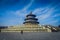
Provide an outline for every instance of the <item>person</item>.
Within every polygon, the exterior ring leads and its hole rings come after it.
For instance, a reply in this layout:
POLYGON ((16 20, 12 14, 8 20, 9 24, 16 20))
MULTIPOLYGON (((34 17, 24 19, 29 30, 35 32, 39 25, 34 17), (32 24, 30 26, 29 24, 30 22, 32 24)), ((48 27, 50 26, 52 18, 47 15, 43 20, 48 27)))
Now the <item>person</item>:
POLYGON ((1 28, 0 31, 1 33, 1 28))
POLYGON ((21 30, 21 34, 23 34, 23 30, 21 30))

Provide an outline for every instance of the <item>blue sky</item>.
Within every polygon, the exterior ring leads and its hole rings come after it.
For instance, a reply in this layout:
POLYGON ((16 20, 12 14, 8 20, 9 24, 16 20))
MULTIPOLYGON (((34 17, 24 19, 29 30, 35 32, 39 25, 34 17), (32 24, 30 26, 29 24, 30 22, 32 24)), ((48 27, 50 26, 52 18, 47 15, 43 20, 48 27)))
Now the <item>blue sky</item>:
POLYGON ((14 25, 12 26, 17 25, 23 24, 24 20, 26 15, 30 13, 32 11, 33 14, 37 15, 37 17, 39 20, 37 21, 39 21, 41 25, 50 25, 48 24, 52 25, 57 26, 60 24, 60 0, 0 0, 0 26, 10 26, 14 25))

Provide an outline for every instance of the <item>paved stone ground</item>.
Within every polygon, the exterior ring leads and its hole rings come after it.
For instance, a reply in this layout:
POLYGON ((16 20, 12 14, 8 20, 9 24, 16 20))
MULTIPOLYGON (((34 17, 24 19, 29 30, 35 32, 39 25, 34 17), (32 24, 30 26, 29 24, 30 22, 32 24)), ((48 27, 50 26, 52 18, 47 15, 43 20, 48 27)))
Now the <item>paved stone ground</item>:
POLYGON ((1 33, 0 34, 0 40, 60 40, 60 33, 59 32, 55 33, 57 32, 52 33, 44 32, 25 32, 22 34, 18 32, 3 32, 1 33))

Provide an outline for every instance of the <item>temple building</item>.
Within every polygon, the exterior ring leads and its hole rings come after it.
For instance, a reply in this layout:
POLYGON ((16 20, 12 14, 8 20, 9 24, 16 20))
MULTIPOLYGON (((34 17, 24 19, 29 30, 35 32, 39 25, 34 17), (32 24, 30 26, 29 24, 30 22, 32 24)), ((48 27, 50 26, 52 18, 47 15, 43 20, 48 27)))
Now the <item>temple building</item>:
POLYGON ((22 29, 23 31, 24 32, 51 32, 51 27, 46 27, 42 25, 40 25, 37 18, 36 19, 36 15, 34 15, 31 11, 27 16, 26 14, 26 18, 24 20, 23 24, 18 26, 9 26, 8 28, 2 29, 1 28, 1 32, 21 32, 22 29))
POLYGON ((38 20, 36 17, 35 19, 36 15, 32 14, 32 11, 31 13, 27 15, 24 23, 22 24, 37 24, 38 26, 39 22, 37 22, 38 20))

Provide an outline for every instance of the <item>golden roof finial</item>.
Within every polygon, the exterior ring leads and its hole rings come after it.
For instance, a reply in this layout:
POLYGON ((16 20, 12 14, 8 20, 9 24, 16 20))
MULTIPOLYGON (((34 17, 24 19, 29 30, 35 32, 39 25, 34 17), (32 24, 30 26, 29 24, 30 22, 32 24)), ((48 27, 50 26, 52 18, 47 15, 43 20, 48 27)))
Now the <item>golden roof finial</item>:
POLYGON ((32 11, 29 13, 32 14, 32 11))

